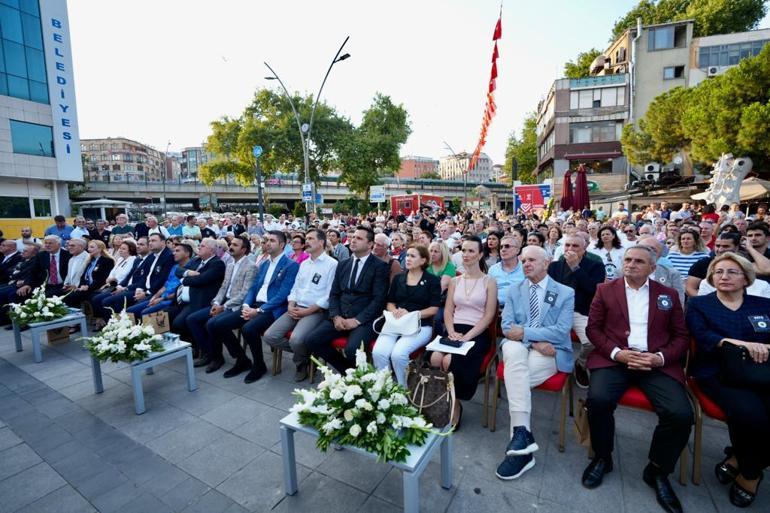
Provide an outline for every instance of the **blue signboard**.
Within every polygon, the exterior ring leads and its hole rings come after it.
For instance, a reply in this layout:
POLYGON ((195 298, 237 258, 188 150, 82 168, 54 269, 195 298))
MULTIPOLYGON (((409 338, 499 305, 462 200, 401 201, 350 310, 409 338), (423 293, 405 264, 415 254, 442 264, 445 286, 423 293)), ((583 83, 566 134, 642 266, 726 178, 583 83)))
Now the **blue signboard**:
POLYGON ((546 209, 552 195, 552 186, 549 184, 527 184, 514 187, 514 212, 528 214, 534 211, 546 209))

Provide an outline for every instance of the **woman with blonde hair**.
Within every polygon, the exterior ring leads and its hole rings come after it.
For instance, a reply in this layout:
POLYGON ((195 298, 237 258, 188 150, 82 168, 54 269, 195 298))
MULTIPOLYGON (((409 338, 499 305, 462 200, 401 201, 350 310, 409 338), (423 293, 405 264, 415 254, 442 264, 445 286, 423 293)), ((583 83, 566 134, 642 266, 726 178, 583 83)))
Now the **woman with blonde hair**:
POLYGON ((447 245, 441 241, 434 241, 429 246, 430 259, 427 272, 439 278, 441 282, 441 292, 445 291, 448 287, 451 279, 456 275, 456 269, 453 263, 451 262, 447 245))
POLYGON ((99 289, 105 284, 107 278, 115 265, 115 261, 108 252, 104 243, 99 240, 93 240, 89 242, 87 247, 88 257, 85 263, 85 269, 80 280, 80 285, 65 297, 64 302, 72 307, 80 307, 82 303, 98 293, 99 289))

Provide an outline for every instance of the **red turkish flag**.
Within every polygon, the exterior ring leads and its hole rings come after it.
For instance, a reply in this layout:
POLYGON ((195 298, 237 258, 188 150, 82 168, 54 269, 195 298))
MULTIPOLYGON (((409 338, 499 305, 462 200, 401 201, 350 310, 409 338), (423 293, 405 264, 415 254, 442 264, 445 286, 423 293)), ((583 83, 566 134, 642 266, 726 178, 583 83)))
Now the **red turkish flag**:
POLYGON ((495 41, 493 54, 492 59, 493 64, 497 59, 499 56, 497 41, 496 43, 495 41))
POLYGON ((494 31, 493 40, 495 41, 500 39, 502 34, 501 16, 497 21, 494 31))
POLYGON ((493 62, 492 65, 491 75, 491 79, 496 79, 498 75, 496 63, 497 62, 493 62))
POLYGON ((496 80, 494 79, 490 79, 489 84, 489 88, 488 92, 491 93, 496 90, 496 80))

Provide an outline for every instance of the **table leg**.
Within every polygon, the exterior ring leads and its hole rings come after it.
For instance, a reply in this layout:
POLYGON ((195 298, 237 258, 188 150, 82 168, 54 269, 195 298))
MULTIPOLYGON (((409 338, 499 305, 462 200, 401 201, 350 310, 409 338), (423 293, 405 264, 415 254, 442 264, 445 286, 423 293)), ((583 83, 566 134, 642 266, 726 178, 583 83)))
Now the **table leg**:
POLYGON ((22 343, 21 338, 21 333, 19 325, 14 321, 12 324, 13 328, 15 345, 16 351, 19 352, 23 351, 22 343))
POLYGON ((285 491, 286 495, 294 495, 298 491, 296 468, 295 450, 294 441, 294 430, 282 425, 280 426, 283 464, 284 482, 285 491))
POLYGON ((135 405, 135 411, 137 415, 143 414, 146 410, 145 405, 143 391, 141 371, 134 366, 131 366, 131 373, 135 405))
POLYGON ((192 351, 189 347, 185 350, 186 368, 188 387, 188 391, 193 391, 197 390, 197 385, 192 355, 192 351))
POLYGON ((404 513, 418 513, 420 509, 419 486, 419 475, 411 472, 403 471, 403 491, 404 513))
POLYGON ((38 363, 42 362, 43 358, 42 357, 42 353, 40 341, 40 335, 39 331, 35 329, 31 329, 31 335, 33 347, 34 359, 35 362, 38 363))
POLYGON ((99 360, 93 356, 91 357, 92 369, 92 374, 95 392, 96 394, 103 393, 104 389, 102 379, 102 374, 99 360))
POLYGON ((85 316, 80 322, 80 328, 81 336, 83 337, 87 337, 88 335, 88 327, 87 322, 85 316))
POLYGON ((441 486, 445 489, 450 489, 452 485, 453 462, 452 451, 452 434, 444 437, 441 443, 441 486))

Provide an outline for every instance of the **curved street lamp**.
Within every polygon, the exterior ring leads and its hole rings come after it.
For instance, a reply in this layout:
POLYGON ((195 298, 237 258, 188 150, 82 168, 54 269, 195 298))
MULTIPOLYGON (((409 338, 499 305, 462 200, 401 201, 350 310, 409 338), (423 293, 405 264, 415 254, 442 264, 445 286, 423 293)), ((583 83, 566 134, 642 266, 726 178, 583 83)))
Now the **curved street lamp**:
MULTIPOLYGON (((333 66, 337 63, 350 58, 350 53, 340 55, 350 36, 347 36, 338 50, 328 68, 315 99, 310 118, 309 123, 302 123, 299 115, 291 96, 283 82, 271 66, 267 62, 263 62, 273 75, 265 77, 266 80, 277 80, 290 104, 301 136, 304 161, 304 184, 310 184, 309 169, 309 143, 312 132, 314 117, 324 86, 333 66)), ((316 197, 312 188, 309 212, 315 213, 316 209, 315 202, 316 197)))

